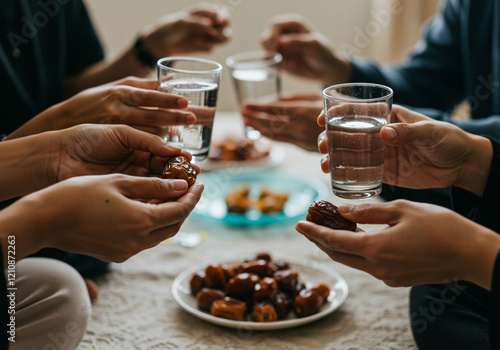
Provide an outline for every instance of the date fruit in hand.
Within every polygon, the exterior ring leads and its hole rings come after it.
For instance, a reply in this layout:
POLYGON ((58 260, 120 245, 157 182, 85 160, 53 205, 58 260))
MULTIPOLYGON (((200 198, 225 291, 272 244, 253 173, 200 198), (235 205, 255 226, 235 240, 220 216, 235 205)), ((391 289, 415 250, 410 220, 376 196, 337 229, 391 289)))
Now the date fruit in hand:
POLYGON ((338 229, 354 231, 356 230, 356 223, 350 221, 341 216, 338 211, 338 207, 331 203, 327 201, 321 200, 317 200, 310 206, 308 210, 308 214, 306 220, 316 223, 316 224, 329 227, 333 229, 338 229))
POLYGON ((188 184, 188 188, 196 182, 197 174, 195 169, 193 165, 183 156, 178 155, 168 158, 164 169, 162 175, 162 179, 180 179, 185 180, 188 184))

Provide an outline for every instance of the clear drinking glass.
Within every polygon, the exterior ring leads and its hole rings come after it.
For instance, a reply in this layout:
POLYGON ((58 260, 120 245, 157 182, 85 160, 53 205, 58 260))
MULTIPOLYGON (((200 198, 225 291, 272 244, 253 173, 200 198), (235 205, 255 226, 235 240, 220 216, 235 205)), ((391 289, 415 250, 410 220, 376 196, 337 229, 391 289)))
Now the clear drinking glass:
MULTIPOLYGON (((240 108, 246 102, 265 102, 279 99, 281 88, 281 84, 280 71, 279 67, 283 57, 278 53, 270 51, 250 51, 241 53, 231 56, 226 59, 226 64, 230 70, 238 103, 240 108)), ((260 138, 260 132, 247 125, 243 116, 245 127, 245 134, 249 139, 256 140, 260 138)))
POLYGON ((159 91, 186 97, 189 101, 188 110, 193 112, 197 118, 195 125, 169 126, 165 139, 171 144, 187 150, 192 154, 194 162, 202 161, 208 158, 219 87, 222 65, 214 61, 200 58, 188 57, 167 57, 159 60, 157 64, 158 84, 159 91))
POLYGON ((393 91, 388 87, 376 84, 360 83, 337 84, 323 90, 325 119, 330 161, 330 174, 333 193, 339 197, 350 199, 367 199, 380 194, 382 186, 383 170, 385 155, 385 145, 380 137, 380 129, 389 123, 392 106, 393 91))

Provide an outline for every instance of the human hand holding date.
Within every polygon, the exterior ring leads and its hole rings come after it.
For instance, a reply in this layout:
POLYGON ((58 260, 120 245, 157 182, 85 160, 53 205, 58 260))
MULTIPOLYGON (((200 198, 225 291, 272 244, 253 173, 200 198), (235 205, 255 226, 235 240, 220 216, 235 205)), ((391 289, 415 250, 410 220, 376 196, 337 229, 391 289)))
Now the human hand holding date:
POLYGON ((74 177, 24 197, 0 212, 0 231, 15 235, 22 244, 18 244, 16 257, 20 259, 45 247, 51 247, 70 252, 89 255, 105 261, 122 262, 141 251, 150 248, 175 235, 200 198, 204 185, 197 183, 188 188, 186 180, 167 180, 154 177, 138 177, 119 174, 110 175, 74 177))
POLYGON ((433 205, 400 200, 379 204, 364 204, 356 206, 339 205, 339 212, 344 218, 359 224, 379 224, 388 226, 381 229, 366 232, 359 229, 355 232, 343 230, 336 230, 307 221, 300 221, 296 226, 297 231, 314 243, 334 260, 346 265, 366 272, 383 281, 390 286, 410 286, 429 283, 440 283, 457 279, 467 280, 489 289, 491 284, 492 271, 495 259, 500 249, 500 236, 494 232, 471 221, 445 208, 433 205))

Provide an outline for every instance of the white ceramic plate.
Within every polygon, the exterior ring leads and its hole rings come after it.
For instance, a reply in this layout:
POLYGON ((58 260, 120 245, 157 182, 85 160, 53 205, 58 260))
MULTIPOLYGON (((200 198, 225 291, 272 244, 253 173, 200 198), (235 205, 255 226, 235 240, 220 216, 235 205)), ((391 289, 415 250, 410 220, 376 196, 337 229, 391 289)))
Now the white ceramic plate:
POLYGON ((259 330, 272 330, 290 328, 310 323, 326 316, 330 314, 342 306, 348 296, 348 285, 342 276, 335 271, 324 267, 316 263, 308 261, 295 262, 288 260, 292 269, 298 272, 299 280, 305 283, 307 288, 309 288, 318 283, 326 283, 331 289, 329 299, 322 308, 320 312, 303 318, 298 318, 290 311, 288 318, 273 322, 265 323, 249 321, 235 321, 214 316, 197 308, 195 297, 191 296, 189 283, 191 278, 194 273, 204 271, 209 264, 238 263, 242 261, 232 260, 233 261, 216 262, 208 262, 198 265, 189 268, 176 277, 173 283, 172 288, 173 297, 176 301, 184 310, 197 317, 208 322, 218 325, 233 328, 259 330))
POLYGON ((220 161, 210 160, 210 159, 200 163, 199 164, 202 170, 208 171, 212 171, 231 168, 259 169, 266 168, 272 168, 277 166, 283 162, 285 157, 285 152, 283 148, 279 146, 274 146, 269 150, 269 155, 260 159, 255 160, 239 161, 220 161))

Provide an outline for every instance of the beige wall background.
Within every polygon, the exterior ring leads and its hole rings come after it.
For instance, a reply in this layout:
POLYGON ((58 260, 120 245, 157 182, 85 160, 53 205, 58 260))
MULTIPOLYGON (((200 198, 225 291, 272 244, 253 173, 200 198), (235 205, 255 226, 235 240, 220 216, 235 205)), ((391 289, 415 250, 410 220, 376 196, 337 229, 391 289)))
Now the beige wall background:
MULTIPOLYGON (((229 43, 216 48, 213 52, 199 56, 207 57, 223 63, 226 57, 242 51, 260 49, 259 37, 268 24, 271 18, 277 15, 287 13, 298 13, 304 16, 329 38, 335 48, 343 50, 350 54, 356 54, 370 57, 380 62, 397 61, 411 48, 419 37, 421 24, 436 11, 437 0, 250 0, 212 0, 213 3, 224 5, 231 12, 233 36, 229 43)), ((197 0, 86 0, 89 11, 108 55, 116 55, 132 42, 138 32, 146 25, 155 21, 164 14, 174 12, 197 3, 197 0)), ((303 92, 322 91, 317 83, 300 79, 284 74, 283 79, 283 90, 289 92, 303 92)), ((236 110, 236 104, 228 74, 223 73, 218 104, 218 110, 236 110)))

